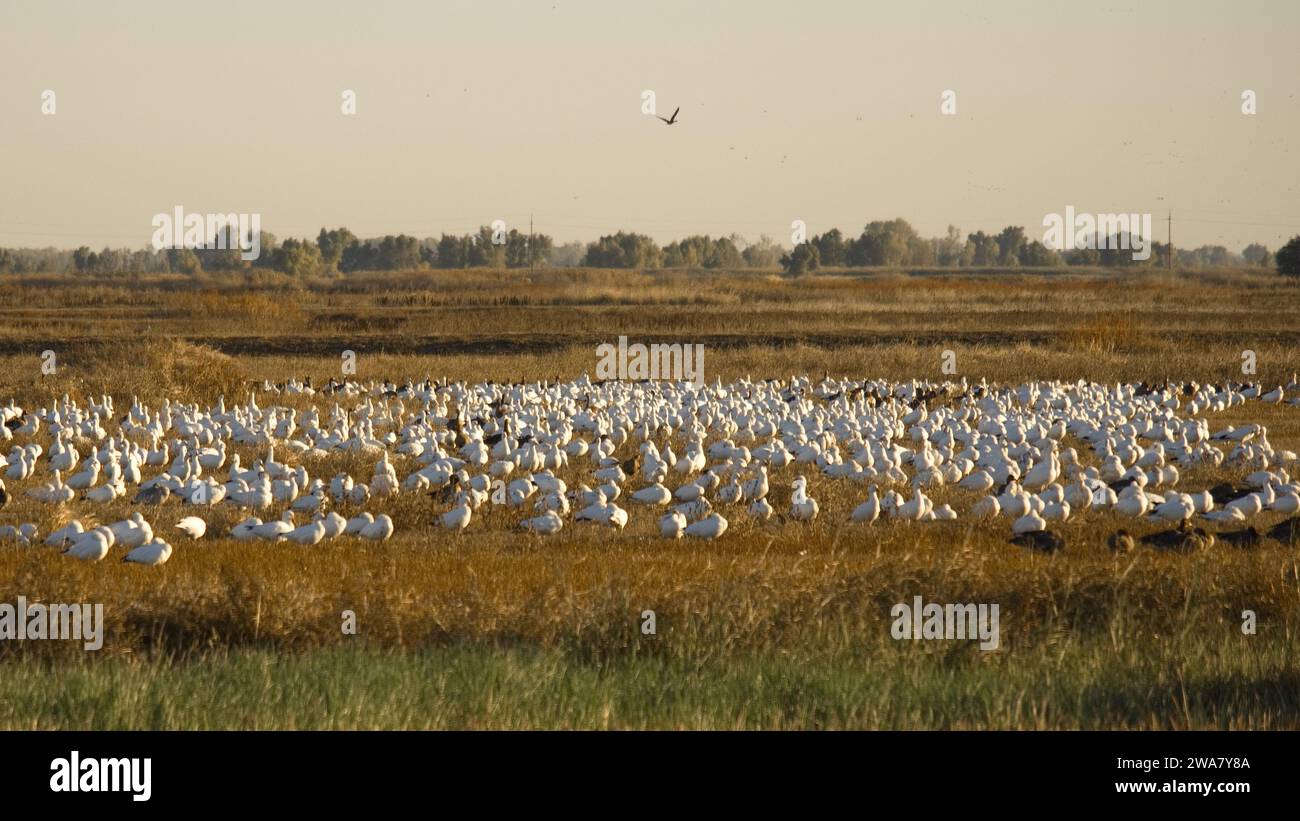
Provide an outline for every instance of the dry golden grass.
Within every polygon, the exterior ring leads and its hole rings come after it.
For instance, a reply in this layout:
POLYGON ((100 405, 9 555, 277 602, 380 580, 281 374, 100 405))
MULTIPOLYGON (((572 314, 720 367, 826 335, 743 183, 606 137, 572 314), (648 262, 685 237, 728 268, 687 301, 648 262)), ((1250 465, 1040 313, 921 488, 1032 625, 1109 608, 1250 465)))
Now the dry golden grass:
POLYGON ((170 280, 156 285, 106 280, 84 285, 72 278, 0 284, 0 339, 11 354, 43 341, 173 337, 212 341, 227 350, 259 356, 274 351, 309 354, 336 343, 367 344, 396 353, 436 352, 438 344, 491 353, 494 340, 523 340, 552 348, 589 343, 618 336, 664 336, 715 343, 804 341, 826 347, 887 341, 926 343, 1070 345, 1072 330, 1086 325, 1102 335, 1117 316, 1129 323, 1117 350, 1141 350, 1157 338, 1197 345, 1237 344, 1245 331, 1253 344, 1297 344, 1297 282, 1258 273, 1227 275, 1140 273, 1035 275, 829 275, 794 279, 758 274, 546 270, 532 275, 492 271, 442 271, 392 275, 363 275, 286 287, 234 281, 170 280))
MULTIPOLYGON (((642 509, 623 534, 576 524, 545 540, 513 532, 519 512, 485 511, 463 535, 450 536, 431 524, 436 511, 426 497, 412 495, 383 506, 398 524, 393 541, 377 546, 342 540, 313 548, 237 543, 222 536, 242 516, 224 507, 210 512, 210 538, 196 545, 178 538, 172 562, 158 569, 67 561, 51 549, 0 546, 0 600, 104 601, 109 634, 101 657, 127 660, 164 652, 202 658, 221 648, 319 652, 349 644, 407 652, 511 647, 604 664, 653 659, 699 671, 717 663, 788 657, 838 670, 868 648, 886 647, 889 606, 919 593, 928 600, 1000 602, 1006 670, 1067 658, 1136 657, 1153 641, 1204 642, 1210 671, 1239 630, 1241 610, 1256 610, 1269 663, 1227 689, 1295 680, 1285 660, 1300 627, 1297 554, 1275 543, 1250 553, 1219 547, 1198 556, 1112 555, 1101 543, 1117 524, 1108 513, 1065 524, 1068 549, 1054 558, 1028 554, 1007 544, 1007 523, 854 526, 846 518, 865 490, 808 473, 824 513, 815 523, 755 525, 739 512, 719 543, 664 542, 642 509), (657 642, 640 636, 638 615, 647 608, 659 615, 657 642), (339 614, 347 608, 358 614, 359 636, 343 637, 339 614)), ((533 276, 473 271, 358 277, 288 289, 253 283, 21 284, 0 286, 0 398, 37 406, 62 395, 113 394, 122 413, 134 394, 146 401, 245 401, 254 380, 338 376, 341 350, 355 349, 364 378, 540 379, 594 373, 596 345, 625 333, 635 341, 704 342, 707 378, 799 373, 941 379, 941 351, 956 351, 959 377, 1016 382, 1027 379, 1240 379, 1241 350, 1256 350, 1261 382, 1285 383, 1300 363, 1300 303, 1294 284, 1252 274, 1170 277, 1164 274, 959 276, 839 275, 785 279, 768 275, 545 271, 533 276), (49 347, 60 356, 57 375, 41 376, 39 353, 49 347)), ((1173 722, 1144 712, 1103 712, 1092 726, 1297 726, 1298 704, 1282 695, 1262 706, 1213 708, 1173 722)), ((109 521, 131 512, 130 504, 38 506, 13 483, 3 522, 36 521, 43 535, 74 516, 109 521)), ((1275 445, 1300 448, 1300 410, 1251 404, 1210 424, 1263 421, 1275 445)), ((1008 710, 989 717, 955 708, 943 726, 1069 726, 1069 704, 1053 703, 1055 722, 1008 710)), ((70 661, 81 652, 58 642, 0 644, 9 662, 70 661)), ((834 726, 934 726, 936 722, 883 713, 836 718, 834 726)), ((933 671, 986 663, 950 648, 917 651, 933 671)), ((354 456, 308 465, 315 477, 345 469, 366 478, 371 466, 354 456)), ((148 514, 160 534, 189 512, 172 503, 148 514)), ((795 470, 774 473, 773 502, 784 501, 795 470)), ((822 726, 801 714, 770 719, 767 726, 822 726)), ((258 400, 304 407, 312 400, 258 394, 258 400)), ((934 496, 963 510, 970 499, 945 489, 934 496)), ((721 726, 706 717, 673 719, 668 726, 721 726)), ((1203 487, 1220 478, 1192 473, 1183 486, 1203 487)))

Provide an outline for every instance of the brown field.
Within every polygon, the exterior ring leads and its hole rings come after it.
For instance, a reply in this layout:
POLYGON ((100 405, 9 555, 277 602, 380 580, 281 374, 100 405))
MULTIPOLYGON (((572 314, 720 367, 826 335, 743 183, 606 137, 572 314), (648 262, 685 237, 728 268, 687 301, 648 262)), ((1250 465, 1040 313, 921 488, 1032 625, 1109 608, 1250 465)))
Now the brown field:
MULTIPOLYGON (((756 525, 739 515, 719 542, 665 542, 639 509, 623 533, 572 524, 547 540, 515 533, 520 512, 488 511, 457 536, 430 525, 436 512, 426 496, 408 495, 380 506, 396 520, 396 536, 380 546, 341 540, 307 549, 221 538, 242 514, 217 507, 201 544, 174 538, 177 554, 160 569, 72 562, 51 549, 0 544, 0 601, 104 602, 108 628, 104 648, 90 658, 71 642, 0 643, 0 727, 452 726, 795 727, 1300 727, 1300 555, 1275 542, 1250 552, 1221 547, 1197 555, 1113 554, 1103 545, 1118 519, 1101 513, 1060 526, 1069 547, 1049 558, 1007 545, 1008 522, 851 525, 847 516, 865 489, 809 473, 823 513, 815 522, 756 525), (967 644, 911 645, 889 639, 889 607, 914 595, 941 602, 1000 602, 1003 648, 987 655, 967 644), (359 635, 341 635, 341 611, 357 612, 359 635), (641 635, 639 613, 656 611, 658 635, 641 635), (1258 634, 1241 635, 1241 611, 1258 614, 1258 634)), ((120 413, 132 400, 245 401, 261 379, 338 376, 341 351, 356 350, 360 379, 564 380, 595 371, 595 346, 626 334, 632 341, 704 343, 707 379, 800 373, 939 380, 941 351, 953 350, 964 379, 1241 380, 1242 350, 1257 352, 1259 382, 1285 385, 1300 366, 1300 284, 1260 273, 843 273, 788 279, 763 273, 453 271, 374 275, 320 282, 155 280, 70 282, 59 277, 0 281, 0 400, 37 407, 59 396, 114 395, 120 413), (58 373, 41 375, 39 354, 49 348, 58 357, 58 373)), ((15 481, 0 524, 36 521, 43 536, 72 518, 115 520, 136 509, 127 502, 54 508, 26 498, 15 481)), ((1248 405, 1211 418, 1212 429, 1251 420, 1265 423, 1274 446, 1300 450, 1300 407, 1248 405)), ((309 467, 313 476, 368 475, 371 461, 339 456, 309 467)), ((161 535, 189 511, 171 502, 147 514, 161 535)), ((795 465, 773 474, 773 503, 787 502, 795 465)), ((1192 472, 1182 486, 1197 490, 1223 478, 1192 472)), ((258 403, 310 404, 259 391, 258 403)), ((943 489, 935 503, 961 498, 963 491, 943 489)))

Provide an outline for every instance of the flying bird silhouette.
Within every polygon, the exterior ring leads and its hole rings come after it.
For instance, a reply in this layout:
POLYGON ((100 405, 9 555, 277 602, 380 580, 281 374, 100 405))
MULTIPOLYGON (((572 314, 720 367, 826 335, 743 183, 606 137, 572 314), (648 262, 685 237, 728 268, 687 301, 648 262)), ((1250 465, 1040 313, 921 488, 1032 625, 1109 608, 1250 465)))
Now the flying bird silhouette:
POLYGON ((662 120, 666 124, 671 126, 671 125, 675 124, 678 112, 680 111, 680 105, 672 114, 671 118, 664 118, 661 116, 656 115, 658 119, 662 120))

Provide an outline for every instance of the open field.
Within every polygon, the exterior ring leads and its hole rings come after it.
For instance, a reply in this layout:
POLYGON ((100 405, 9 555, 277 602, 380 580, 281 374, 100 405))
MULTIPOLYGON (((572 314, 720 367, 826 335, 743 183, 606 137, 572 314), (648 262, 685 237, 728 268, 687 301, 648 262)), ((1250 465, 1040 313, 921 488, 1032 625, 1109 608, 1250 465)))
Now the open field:
MULTIPOLYGON (((12 278, 0 282, 0 352, 9 355, 0 374, 0 394, 21 390, 48 397, 63 387, 112 388, 129 397, 122 378, 150 388, 149 371, 105 373, 102 359, 158 339, 181 339, 229 354, 223 376, 281 381, 288 376, 337 377, 339 352, 347 348, 361 353, 360 378, 518 379, 525 374, 574 376, 594 370, 596 345, 623 334, 636 341, 702 342, 708 349, 707 373, 724 377, 788 372, 866 374, 895 379, 940 378, 939 352, 948 347, 959 354, 959 374, 972 379, 1239 379, 1242 348, 1258 352, 1260 381, 1285 383, 1295 369, 1300 342, 1300 294, 1295 283, 1267 272, 976 274, 849 273, 788 279, 768 273, 652 272, 557 270, 528 274, 471 270, 367 275, 291 284, 276 278, 194 280, 186 277, 89 280, 59 277, 12 278), (35 355, 50 345, 61 350, 66 379, 45 379, 17 354, 35 355)), ((167 387, 181 392, 219 386, 190 380, 167 387)))
MULTIPOLYGON (((0 727, 965 727, 1300 728, 1300 554, 1277 541, 1246 551, 1223 545, 1190 555, 1109 551, 1104 540, 1121 525, 1139 534, 1163 529, 1105 512, 1055 525, 1068 547, 1048 557, 1009 545, 1009 522, 849 522, 865 487, 828 479, 806 464, 772 471, 772 504, 788 508, 794 475, 805 473, 822 512, 814 522, 754 522, 739 514, 718 541, 661 540, 653 515, 638 509, 622 532, 578 524, 544 539, 513 530, 527 512, 486 508, 462 534, 432 525, 444 508, 418 492, 383 501, 396 529, 388 542, 335 541, 306 548, 224 538, 245 514, 222 505, 207 513, 209 536, 197 544, 175 538, 176 555, 163 567, 74 563, 52 548, 0 544, 0 601, 104 602, 107 628, 103 650, 88 654, 71 642, 0 643, 0 727), (966 642, 896 642, 889 637, 889 607, 917 595, 938 602, 999 602, 1002 648, 989 654, 966 642), (1242 610, 1258 614, 1257 634, 1241 634, 1242 610), (357 613, 357 636, 339 630, 343 610, 357 613), (639 615, 655 610, 657 634, 642 635, 639 615)), ((762 273, 494 272, 367 275, 336 282, 68 282, 59 278, 0 282, 0 399, 35 409, 67 393, 79 400, 111 392, 121 417, 135 396, 148 403, 246 401, 259 380, 338 378, 341 351, 358 352, 358 379, 569 380, 594 371, 597 345, 617 339, 705 344, 705 378, 831 377, 1018 382, 1037 379, 1256 381, 1287 385, 1300 365, 1300 287, 1275 276, 1242 272, 920 275, 900 272, 781 278, 762 273), (40 353, 49 348, 58 358, 57 373, 42 375, 40 353), (1244 349, 1257 356, 1258 376, 1240 374, 1244 349), (956 353, 956 377, 940 373, 942 351, 956 353)), ((103 505, 47 505, 24 496, 27 481, 13 483, 0 523, 36 522, 42 536, 74 518, 111 522, 139 509, 126 498, 103 505)), ((1208 416, 1210 428, 1262 422, 1274 447, 1300 449, 1300 407, 1253 402, 1208 416)), ((311 466, 312 476, 367 475, 375 459, 339 453, 311 466)), ((1180 490, 1243 479, 1245 468, 1185 470, 1180 490)), ((334 399, 256 392, 258 403, 327 409, 334 399)), ((172 501, 148 513, 159 534, 191 511, 172 501)), ((949 486, 932 495, 964 511, 978 496, 949 486)), ((237 446, 246 467, 264 449, 237 446)), ((1264 528, 1286 518, 1265 512, 1264 528)))
POLYGON ((650 654, 591 662, 560 649, 529 646, 454 645, 404 652, 344 649, 289 655, 265 650, 222 651, 194 660, 78 661, 0 679, 0 723, 9 728, 195 729, 460 729, 605 728, 690 729, 987 728, 1294 729, 1298 685, 1293 643, 1285 639, 1224 635, 1213 637, 1156 636, 1116 646, 1105 637, 1042 642, 1026 650, 982 658, 978 651, 934 652, 871 639, 837 649, 813 644, 782 652, 724 652, 705 656, 650 654))

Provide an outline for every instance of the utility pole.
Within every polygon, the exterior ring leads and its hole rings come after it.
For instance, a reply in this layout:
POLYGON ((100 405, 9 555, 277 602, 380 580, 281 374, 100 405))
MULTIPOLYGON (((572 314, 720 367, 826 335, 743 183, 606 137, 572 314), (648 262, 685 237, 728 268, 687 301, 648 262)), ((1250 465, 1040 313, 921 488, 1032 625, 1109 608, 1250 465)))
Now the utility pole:
POLYGON ((1173 268, 1174 251, 1172 244, 1172 213, 1170 209, 1167 218, 1167 248, 1168 260, 1167 267, 1171 272, 1173 268))
POLYGON ((530 267, 530 276, 534 271, 534 237, 533 216, 530 212, 530 230, 528 248, 530 267))

